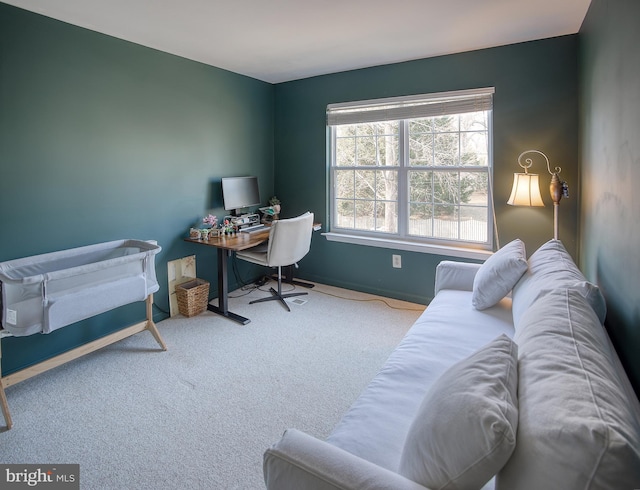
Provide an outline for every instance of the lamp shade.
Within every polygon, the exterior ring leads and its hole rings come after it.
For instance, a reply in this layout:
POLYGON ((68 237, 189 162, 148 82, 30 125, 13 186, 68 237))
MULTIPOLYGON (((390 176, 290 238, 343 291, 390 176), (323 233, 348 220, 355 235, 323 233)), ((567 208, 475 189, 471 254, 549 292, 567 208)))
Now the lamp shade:
POLYGON ((514 179, 511 194, 507 202, 509 205, 522 206, 544 206, 539 187, 539 174, 523 173, 514 173, 514 179))

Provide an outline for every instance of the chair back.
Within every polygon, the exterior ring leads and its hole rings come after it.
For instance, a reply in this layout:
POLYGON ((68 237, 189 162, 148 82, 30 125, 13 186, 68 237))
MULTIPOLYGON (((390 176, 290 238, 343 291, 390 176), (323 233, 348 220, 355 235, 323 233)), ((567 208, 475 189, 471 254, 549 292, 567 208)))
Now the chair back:
POLYGON ((273 267, 292 265, 300 260, 309 252, 313 228, 314 213, 307 212, 304 214, 294 218, 282 219, 273 221, 271 225, 268 247, 267 258, 268 266, 273 267))

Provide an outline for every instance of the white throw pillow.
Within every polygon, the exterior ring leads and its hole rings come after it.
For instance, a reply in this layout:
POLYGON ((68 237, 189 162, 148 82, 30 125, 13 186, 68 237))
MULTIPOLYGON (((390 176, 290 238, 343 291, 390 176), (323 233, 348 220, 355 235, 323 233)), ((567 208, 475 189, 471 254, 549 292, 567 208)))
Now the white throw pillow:
POLYGON ((607 336, 595 313, 581 292, 572 288, 562 288, 540 297, 523 314, 514 338, 519 348, 518 374, 519 420, 516 448, 511 458, 496 478, 496 489, 512 490, 567 489, 640 489, 640 406, 607 336))
POLYGON ((508 294, 525 272, 528 266, 526 258, 525 245, 520 239, 516 239, 497 251, 482 264, 474 279, 472 297, 472 304, 475 309, 482 310, 493 306, 508 294))
POLYGON ((401 458, 399 473, 404 476, 429 488, 438 489, 479 489, 503 467, 514 450, 518 420, 517 399, 517 345, 503 334, 466 359, 454 364, 432 385, 414 419, 407 436, 401 458))

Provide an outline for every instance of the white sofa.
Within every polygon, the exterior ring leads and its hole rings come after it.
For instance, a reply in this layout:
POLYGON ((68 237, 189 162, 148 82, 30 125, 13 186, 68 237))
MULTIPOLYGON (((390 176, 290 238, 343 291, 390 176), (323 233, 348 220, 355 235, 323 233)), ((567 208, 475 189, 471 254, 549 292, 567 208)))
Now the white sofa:
POLYGON ((441 262, 436 271, 435 297, 375 377, 324 442, 294 429, 287 430, 281 439, 264 453, 264 476, 268 490, 476 488, 505 490, 526 489, 640 489, 640 406, 602 325, 606 311, 603 299, 597 287, 587 282, 560 241, 551 240, 527 259, 522 241, 514 240, 481 265, 448 261, 441 262))

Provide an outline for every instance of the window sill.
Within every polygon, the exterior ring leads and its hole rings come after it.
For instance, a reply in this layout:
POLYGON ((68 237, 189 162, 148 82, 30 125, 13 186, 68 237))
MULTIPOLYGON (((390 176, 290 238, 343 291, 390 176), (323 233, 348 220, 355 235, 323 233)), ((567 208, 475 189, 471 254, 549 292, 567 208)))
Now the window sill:
POLYGON ((493 252, 485 250, 421 243, 383 238, 373 237, 328 232, 322 234, 328 241, 332 241, 369 246, 424 253, 476 260, 486 260, 493 252))

